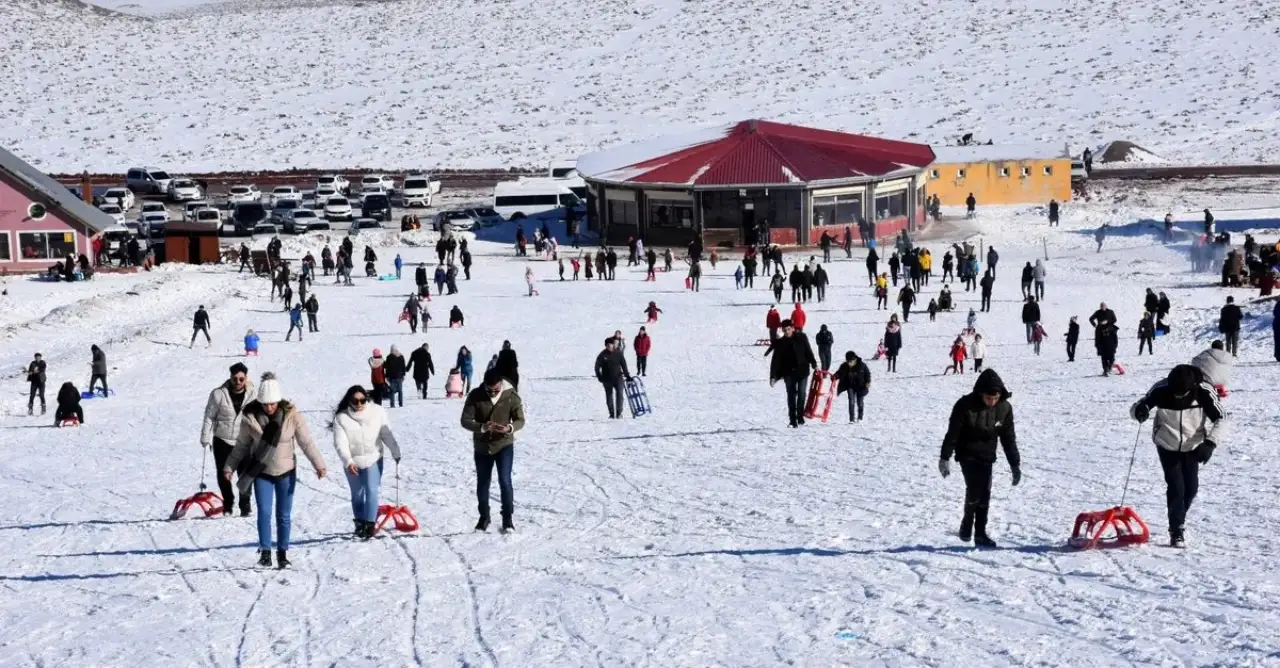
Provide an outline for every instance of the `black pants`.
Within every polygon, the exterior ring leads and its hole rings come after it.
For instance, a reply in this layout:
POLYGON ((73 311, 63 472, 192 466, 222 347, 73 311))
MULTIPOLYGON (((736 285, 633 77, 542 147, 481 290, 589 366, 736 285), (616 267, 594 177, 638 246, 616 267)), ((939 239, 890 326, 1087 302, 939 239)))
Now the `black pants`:
POLYGON ((46 408, 45 391, 45 381, 39 380, 37 381, 30 381, 30 387, 28 407, 30 411, 34 406, 34 401, 38 395, 41 407, 43 412, 46 408))
POLYGON ((292 333, 295 329, 299 332, 300 342, 302 339, 302 327, 301 323, 297 322, 291 322, 289 329, 286 336, 286 341, 290 341, 292 333))
POLYGON ((642 376, 646 374, 647 366, 647 356, 637 355, 636 360, 637 374, 642 376))
POLYGON ((1153 337, 1144 337, 1140 338, 1140 342, 1138 354, 1141 355, 1144 348, 1144 346, 1149 354, 1154 355, 1152 345, 1153 337))
POLYGON ((798 286, 793 286, 791 289, 791 302, 801 302, 802 289, 798 286))
POLYGON ((828 347, 819 347, 819 357, 821 369, 828 372, 831 364, 832 353, 831 349, 828 347))
POLYGON ((1100 360, 1101 362, 1104 375, 1109 375, 1114 366, 1115 362, 1113 356, 1101 356, 1100 360))
POLYGON ((887 365, 887 372, 896 372, 897 353, 889 353, 886 355, 887 365))
POLYGON ((806 396, 808 373, 797 376, 788 376, 783 379, 785 384, 789 419, 791 424, 796 424, 803 418, 806 396))
POLYGON ((55 425, 59 424, 64 420, 74 417, 78 423, 84 424, 84 413, 81 405, 77 404, 73 406, 67 406, 59 405, 55 411, 55 425))
POLYGON ((1028 297, 1032 295, 1032 283, 1029 281, 1024 281, 1021 285, 1022 292, 1024 301, 1028 297))
POLYGON ((824 301, 825 297, 825 285, 817 285, 816 290, 817 300, 820 302, 824 301))
POLYGON ((869 279, 869 285, 874 286, 875 282, 876 275, 876 271, 877 267, 869 264, 868 263, 867 267, 869 279))
MULTIPOLYGON (((983 362, 983 358, 974 358, 974 365, 973 369, 974 373, 978 373, 982 370, 983 362)), ((963 367, 963 363, 961 363, 961 367, 963 367)))
POLYGON ((853 391, 848 391, 849 419, 850 422, 859 421, 863 419, 863 405, 864 395, 853 391))
POLYGON ((308 313, 307 315, 309 331, 312 332, 318 332, 317 315, 312 313, 308 313))
POLYGON ((92 374, 89 389, 90 393, 94 391, 95 383, 100 380, 102 384, 104 397, 109 394, 106 376, 105 374, 92 374))
MULTIPOLYGON (((226 462, 234 448, 234 444, 215 438, 213 442, 213 452, 215 463, 215 471, 220 472, 225 468, 226 462)), ((219 474, 216 476, 225 511, 229 514, 235 505, 235 485, 219 474)), ((242 513, 247 513, 251 511, 251 494, 245 494, 240 498, 239 507, 242 513)))
POLYGON ((1035 295, 1038 302, 1043 301, 1044 297, 1044 291, 1045 285, 1044 281, 1034 281, 1034 287, 1035 295))
POLYGON ((905 323, 909 321, 910 305, 908 304, 903 304, 902 310, 903 318, 903 322, 905 323))
POLYGON ((208 343, 211 344, 211 339, 207 327, 195 327, 191 339, 190 344, 193 345, 197 337, 200 333, 204 334, 208 343))
POLYGON ((991 309, 991 294, 983 294, 981 297, 981 305, 980 310, 984 312, 989 312, 991 309))
POLYGON ((1066 350, 1068 357, 1068 362, 1074 362, 1075 354, 1076 352, 1077 342, 1068 340, 1066 346, 1066 350))
POLYGON ((775 297, 775 303, 780 303, 781 297, 783 292, 781 288, 776 288, 772 291, 775 297))
POLYGON ((1239 331, 1227 332, 1223 333, 1226 351, 1231 353, 1234 357, 1237 355, 1239 339, 1239 331))
POLYGON ((744 278, 744 287, 749 288, 754 288, 753 278, 754 278, 752 274, 746 274, 744 278))
POLYGON ((426 399, 428 396, 429 377, 420 378, 416 377, 414 379, 415 385, 420 394, 421 398, 426 399))
POLYGON ((1193 452, 1174 452, 1157 446, 1159 458, 1164 474, 1167 487, 1166 495, 1169 526, 1170 530, 1182 530, 1187 513, 1198 491, 1198 472, 1199 464, 1193 452))
POLYGON ((992 464, 978 461, 960 461, 959 463, 966 485, 962 526, 962 533, 971 526, 975 536, 986 536, 986 530, 991 492, 992 464))
POLYGON ((955 280, 953 269, 948 267, 944 267, 943 273, 943 277, 944 282, 951 281, 955 280))
POLYGON ((602 385, 604 389, 607 407, 611 418, 622 416, 622 412, 624 408, 623 381, 621 379, 611 382, 605 381, 602 385))

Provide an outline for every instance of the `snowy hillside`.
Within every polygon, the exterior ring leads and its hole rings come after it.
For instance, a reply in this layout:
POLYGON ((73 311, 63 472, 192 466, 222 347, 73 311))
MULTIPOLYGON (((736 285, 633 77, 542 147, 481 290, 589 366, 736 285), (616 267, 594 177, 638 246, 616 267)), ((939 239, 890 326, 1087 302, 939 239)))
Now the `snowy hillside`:
POLYGON ((1127 138, 1176 163, 1270 161, 1280 150, 1275 97, 1280 74, 1261 59, 1277 39, 1280 16, 1255 0, 1171 4, 1156 0, 1099 3, 1089 0, 860 2, 855 12, 840 0, 781 3, 768 0, 633 0, 603 3, 591 0, 330 3, 293 0, 204 4, 190 0, 102 0, 108 6, 145 11, 184 8, 179 18, 153 21, 98 16, 40 0, 0 2, 0 89, 10 92, 0 103, 0 143, 49 170, 121 172, 130 165, 153 164, 180 171, 302 167, 530 166, 606 145, 692 127, 756 117, 938 143, 967 132, 995 141, 1081 147, 1127 138))
MULTIPOLYGON (((1024 476, 1015 489, 1003 460, 996 464, 991 528, 1002 549, 980 552, 956 539, 964 487, 959 475, 938 477, 937 458, 949 408, 975 376, 942 376, 948 348, 977 298, 954 284, 958 308, 932 322, 917 310, 906 325, 899 374, 874 361, 865 423, 849 426, 842 397, 830 423, 787 429, 782 387, 770 387, 759 338, 772 296, 764 289, 734 290, 731 260, 707 270, 700 293, 684 292, 679 273, 647 283, 638 269, 619 266, 617 282, 558 282, 552 262, 515 260, 508 247, 476 241, 474 279, 428 305, 436 320, 424 336, 395 320, 409 283, 358 280, 352 289, 317 280, 320 332, 285 344, 286 318, 263 280, 212 267, 107 278, 68 286, 8 278, 0 302, 0 434, 0 540, 0 662, 7 666, 192 665, 658 666, 1272 666, 1279 655, 1280 603, 1275 394, 1280 368, 1272 359, 1270 304, 1250 305, 1228 406, 1231 429, 1202 473, 1185 552, 1166 548, 1165 489, 1148 424, 1139 430, 1127 408, 1170 368, 1207 346, 1224 294, 1208 274, 1190 274, 1179 250, 1141 237, 1112 239, 1096 254, 1090 231, 1100 221, 1123 222, 1126 209, 1073 203, 1063 207, 1063 227, 1049 230, 1035 209, 993 210, 926 243, 939 259, 948 242, 964 237, 1001 251, 993 312, 978 316, 988 356, 1011 390, 1024 476), (441 398, 442 378, 431 380, 431 397, 391 410, 392 427, 403 447, 400 498, 423 524, 418 533, 351 543, 349 495, 325 428, 345 387, 367 382, 369 350, 430 344, 437 370, 448 370, 460 345, 472 348, 479 371, 507 338, 518 352, 528 427, 516 436, 516 535, 476 534, 472 443, 458 425, 461 402, 441 398), (272 369, 307 418, 330 468, 324 480, 301 463, 293 516, 292 571, 257 570, 253 519, 163 521, 176 498, 196 492, 202 452, 197 442, 206 394, 241 357, 239 340, 250 326, 263 336, 262 357, 246 359, 253 376, 272 369), (651 299, 661 307, 646 379, 654 415, 609 421, 591 365, 603 339, 619 328, 630 342, 651 299), (26 384, 17 370, 38 350, 48 361, 50 398, 64 380, 86 383, 90 343, 106 349, 115 398, 87 400, 84 427, 52 430, 50 416, 26 417, 26 384), (1127 500, 1152 526, 1151 546, 1081 553, 1063 547, 1076 513, 1116 504, 1136 436, 1136 462, 1127 500), (1072 314, 1084 319, 1105 299, 1119 314, 1124 375, 1103 378, 1086 328, 1076 363, 1066 362, 1060 339, 1072 314), (1040 357, 1023 341, 1017 269, 1046 251, 1050 256, 1043 319, 1050 336, 1040 357), (1169 293, 1173 333, 1156 340, 1155 356, 1135 357, 1134 335, 1146 286, 1169 293), (187 348, 192 310, 203 303, 211 313, 214 344, 187 348), (463 330, 439 327, 453 303, 467 313, 463 330), (533 266, 540 296, 524 297, 525 266, 533 266)), ((808 304, 809 331, 831 327, 837 358, 850 349, 870 357, 888 316, 873 307, 860 252, 834 261, 828 302, 808 304)), ((1148 217, 1184 202, 1182 195, 1160 191, 1133 205, 1148 217)), ((430 249, 403 247, 409 265, 433 261, 430 249)), ((301 237, 285 253, 319 249, 318 238, 301 237)), ((395 467, 388 464, 383 500, 395 498, 395 467)), ((378 247, 384 272, 397 249, 378 247)), ((1213 202, 1252 205, 1237 192, 1213 202)), ((937 276, 924 291, 925 302, 941 288, 937 276)), ((1243 304, 1253 291, 1232 290, 1243 304)))

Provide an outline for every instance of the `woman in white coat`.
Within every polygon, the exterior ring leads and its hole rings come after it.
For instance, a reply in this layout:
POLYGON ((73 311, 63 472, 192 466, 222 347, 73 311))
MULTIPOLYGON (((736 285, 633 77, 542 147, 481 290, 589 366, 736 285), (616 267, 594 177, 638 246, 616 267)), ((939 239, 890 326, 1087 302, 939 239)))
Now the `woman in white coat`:
POLYGON ((345 471, 351 490, 351 499, 355 529, 355 537, 367 540, 373 536, 379 505, 379 490, 383 467, 383 447, 390 449, 393 458, 398 464, 401 458, 401 451, 388 423, 386 412, 381 406, 370 402, 369 395, 361 385, 350 387, 335 411, 333 428, 334 445, 345 471))

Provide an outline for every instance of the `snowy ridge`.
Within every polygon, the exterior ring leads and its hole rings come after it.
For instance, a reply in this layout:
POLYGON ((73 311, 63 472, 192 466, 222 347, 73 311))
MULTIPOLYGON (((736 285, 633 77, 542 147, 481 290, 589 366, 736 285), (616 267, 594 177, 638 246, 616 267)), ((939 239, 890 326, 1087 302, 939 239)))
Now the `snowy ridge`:
POLYGON ((757 0, 601 2, 582 0, 444 3, 426 0, 312 6, 308 3, 232 3, 166 20, 138 21, 98 16, 32 0, 0 2, 0 87, 16 93, 0 101, 0 142, 50 172, 119 172, 142 163, 181 172, 302 167, 345 169, 360 165, 412 168, 545 165, 551 158, 754 117, 942 145, 967 132, 1002 143, 1095 146, 1113 139, 1130 139, 1175 164, 1262 162, 1280 151, 1277 113, 1267 92, 1280 85, 1280 72, 1258 59, 1275 42, 1280 17, 1255 0, 1178 4, 1146 0, 1102 5, 1088 1, 867 2, 851 13, 839 0, 817 0, 799 5, 757 0), (524 26, 546 25, 550 16, 557 27, 528 40, 518 37, 524 26), (830 33, 874 35, 874 50, 860 40, 825 38, 830 33))

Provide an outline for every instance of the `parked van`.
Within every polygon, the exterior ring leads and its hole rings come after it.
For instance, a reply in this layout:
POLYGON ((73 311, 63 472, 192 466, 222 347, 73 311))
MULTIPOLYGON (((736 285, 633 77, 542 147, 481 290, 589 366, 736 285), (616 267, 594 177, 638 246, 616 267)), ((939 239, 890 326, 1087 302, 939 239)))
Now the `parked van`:
POLYGON ((495 187, 493 205, 493 209, 506 220, 518 220, 535 215, 558 211, 563 208, 585 206, 580 198, 569 186, 572 180, 566 179, 540 178, 525 178, 515 181, 500 182, 495 187))
POLYGON ((166 171, 147 167, 137 167, 128 169, 126 177, 126 184, 129 189, 141 195, 152 195, 167 196, 172 177, 166 171))
POLYGON ((572 178, 578 176, 576 168, 576 159, 553 160, 549 166, 548 176, 551 178, 572 178))

